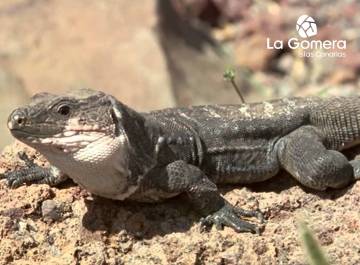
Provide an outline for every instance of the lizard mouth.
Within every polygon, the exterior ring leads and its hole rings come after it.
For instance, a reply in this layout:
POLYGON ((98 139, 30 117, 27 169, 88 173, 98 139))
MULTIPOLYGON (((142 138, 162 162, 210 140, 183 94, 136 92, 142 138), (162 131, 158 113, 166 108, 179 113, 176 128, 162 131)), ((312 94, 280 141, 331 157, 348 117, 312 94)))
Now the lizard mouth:
POLYGON ((23 129, 11 129, 10 131, 13 136, 17 139, 21 141, 27 141, 25 142, 31 141, 29 142, 36 141, 38 139, 50 137, 50 134, 41 134, 37 132, 35 133, 37 134, 29 132, 23 129))
POLYGON ((87 146, 93 142, 98 140, 106 136, 109 136, 107 129, 99 130, 69 130, 56 134, 36 134, 28 132, 24 130, 18 129, 14 129, 10 131, 16 138, 30 145, 44 146, 48 146, 53 148, 58 151, 66 153, 72 153, 77 151, 87 146))

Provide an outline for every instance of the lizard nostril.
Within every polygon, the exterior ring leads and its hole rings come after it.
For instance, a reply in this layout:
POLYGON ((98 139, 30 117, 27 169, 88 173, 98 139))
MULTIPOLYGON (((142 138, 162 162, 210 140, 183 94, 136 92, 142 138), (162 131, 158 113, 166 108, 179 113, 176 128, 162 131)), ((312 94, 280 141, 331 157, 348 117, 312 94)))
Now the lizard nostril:
POLYGON ((15 120, 19 125, 23 124, 24 123, 24 119, 20 117, 16 117, 15 120))
POLYGON ((24 125, 25 123, 25 118, 19 115, 15 115, 13 118, 15 122, 19 125, 24 125))
POLYGON ((24 126, 26 123, 26 118, 25 114, 21 111, 17 110, 17 111, 10 115, 8 125, 9 129, 18 128, 24 126))

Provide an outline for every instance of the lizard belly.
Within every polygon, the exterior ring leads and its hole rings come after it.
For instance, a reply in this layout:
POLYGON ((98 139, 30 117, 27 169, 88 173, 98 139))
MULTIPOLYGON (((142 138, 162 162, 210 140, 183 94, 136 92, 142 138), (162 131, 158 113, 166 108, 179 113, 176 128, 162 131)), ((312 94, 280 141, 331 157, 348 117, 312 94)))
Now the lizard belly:
POLYGON ((178 193, 171 193, 163 191, 159 189, 154 189, 156 188, 152 189, 149 189, 145 191, 141 192, 136 192, 132 194, 129 196, 129 200, 133 200, 134 201, 150 203, 159 202, 176 196, 180 194, 178 193))
POLYGON ((252 147, 239 147, 234 151, 215 154, 208 157, 206 163, 206 167, 209 174, 213 176, 215 182, 219 183, 242 184, 246 184, 260 182, 270 178, 278 173, 280 169, 280 165, 278 159, 273 143, 252 147))

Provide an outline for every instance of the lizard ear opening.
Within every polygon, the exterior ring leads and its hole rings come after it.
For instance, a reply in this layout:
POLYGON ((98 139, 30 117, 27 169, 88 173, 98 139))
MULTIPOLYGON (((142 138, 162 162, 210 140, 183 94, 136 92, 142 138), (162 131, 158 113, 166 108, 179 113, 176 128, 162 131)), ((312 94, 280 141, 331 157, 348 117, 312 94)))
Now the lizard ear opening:
POLYGON ((122 118, 122 115, 120 110, 119 107, 120 104, 119 103, 114 97, 110 96, 108 98, 111 104, 110 113, 112 119, 114 124, 115 124, 115 132, 116 136, 119 136, 120 132, 120 122, 122 118))
POLYGON ((124 104, 120 102, 113 97, 109 96, 109 102, 111 103, 111 107, 112 117, 117 127, 117 132, 115 133, 124 133, 124 132, 136 134, 144 130, 144 122, 145 124, 144 118, 141 114, 130 108, 124 104))
POLYGON ((118 115, 117 117, 116 112, 114 109, 115 108, 111 108, 110 114, 111 114, 112 119, 115 126, 115 135, 118 136, 119 136, 120 132, 118 115))

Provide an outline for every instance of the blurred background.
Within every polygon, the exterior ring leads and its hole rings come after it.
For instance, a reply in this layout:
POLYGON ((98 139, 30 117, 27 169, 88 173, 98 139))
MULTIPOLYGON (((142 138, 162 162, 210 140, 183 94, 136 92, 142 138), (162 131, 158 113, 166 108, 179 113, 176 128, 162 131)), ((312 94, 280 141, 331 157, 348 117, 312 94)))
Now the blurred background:
POLYGON ((125 103, 140 111, 176 106, 213 103, 240 103, 239 99, 231 85, 223 79, 223 73, 229 67, 236 69, 236 82, 243 92, 247 102, 266 100, 285 96, 330 95, 346 95, 359 93, 360 83, 360 2, 355 0, 337 1, 332 0, 324 1, 287 0, 279 1, 234 0, 156 0, 137 1, 115 0, 78 0, 74 1, 48 0, 0 0, 0 148, 13 141, 6 127, 7 117, 13 108, 28 102, 30 96, 41 91, 60 92, 83 87, 99 89, 112 94, 125 103), (300 49, 292 50, 285 46, 283 50, 266 49, 266 38, 286 41, 293 37, 299 38, 296 29, 296 21, 303 13, 314 17, 318 30, 315 39, 326 40, 347 39, 346 58, 304 58, 300 49))

